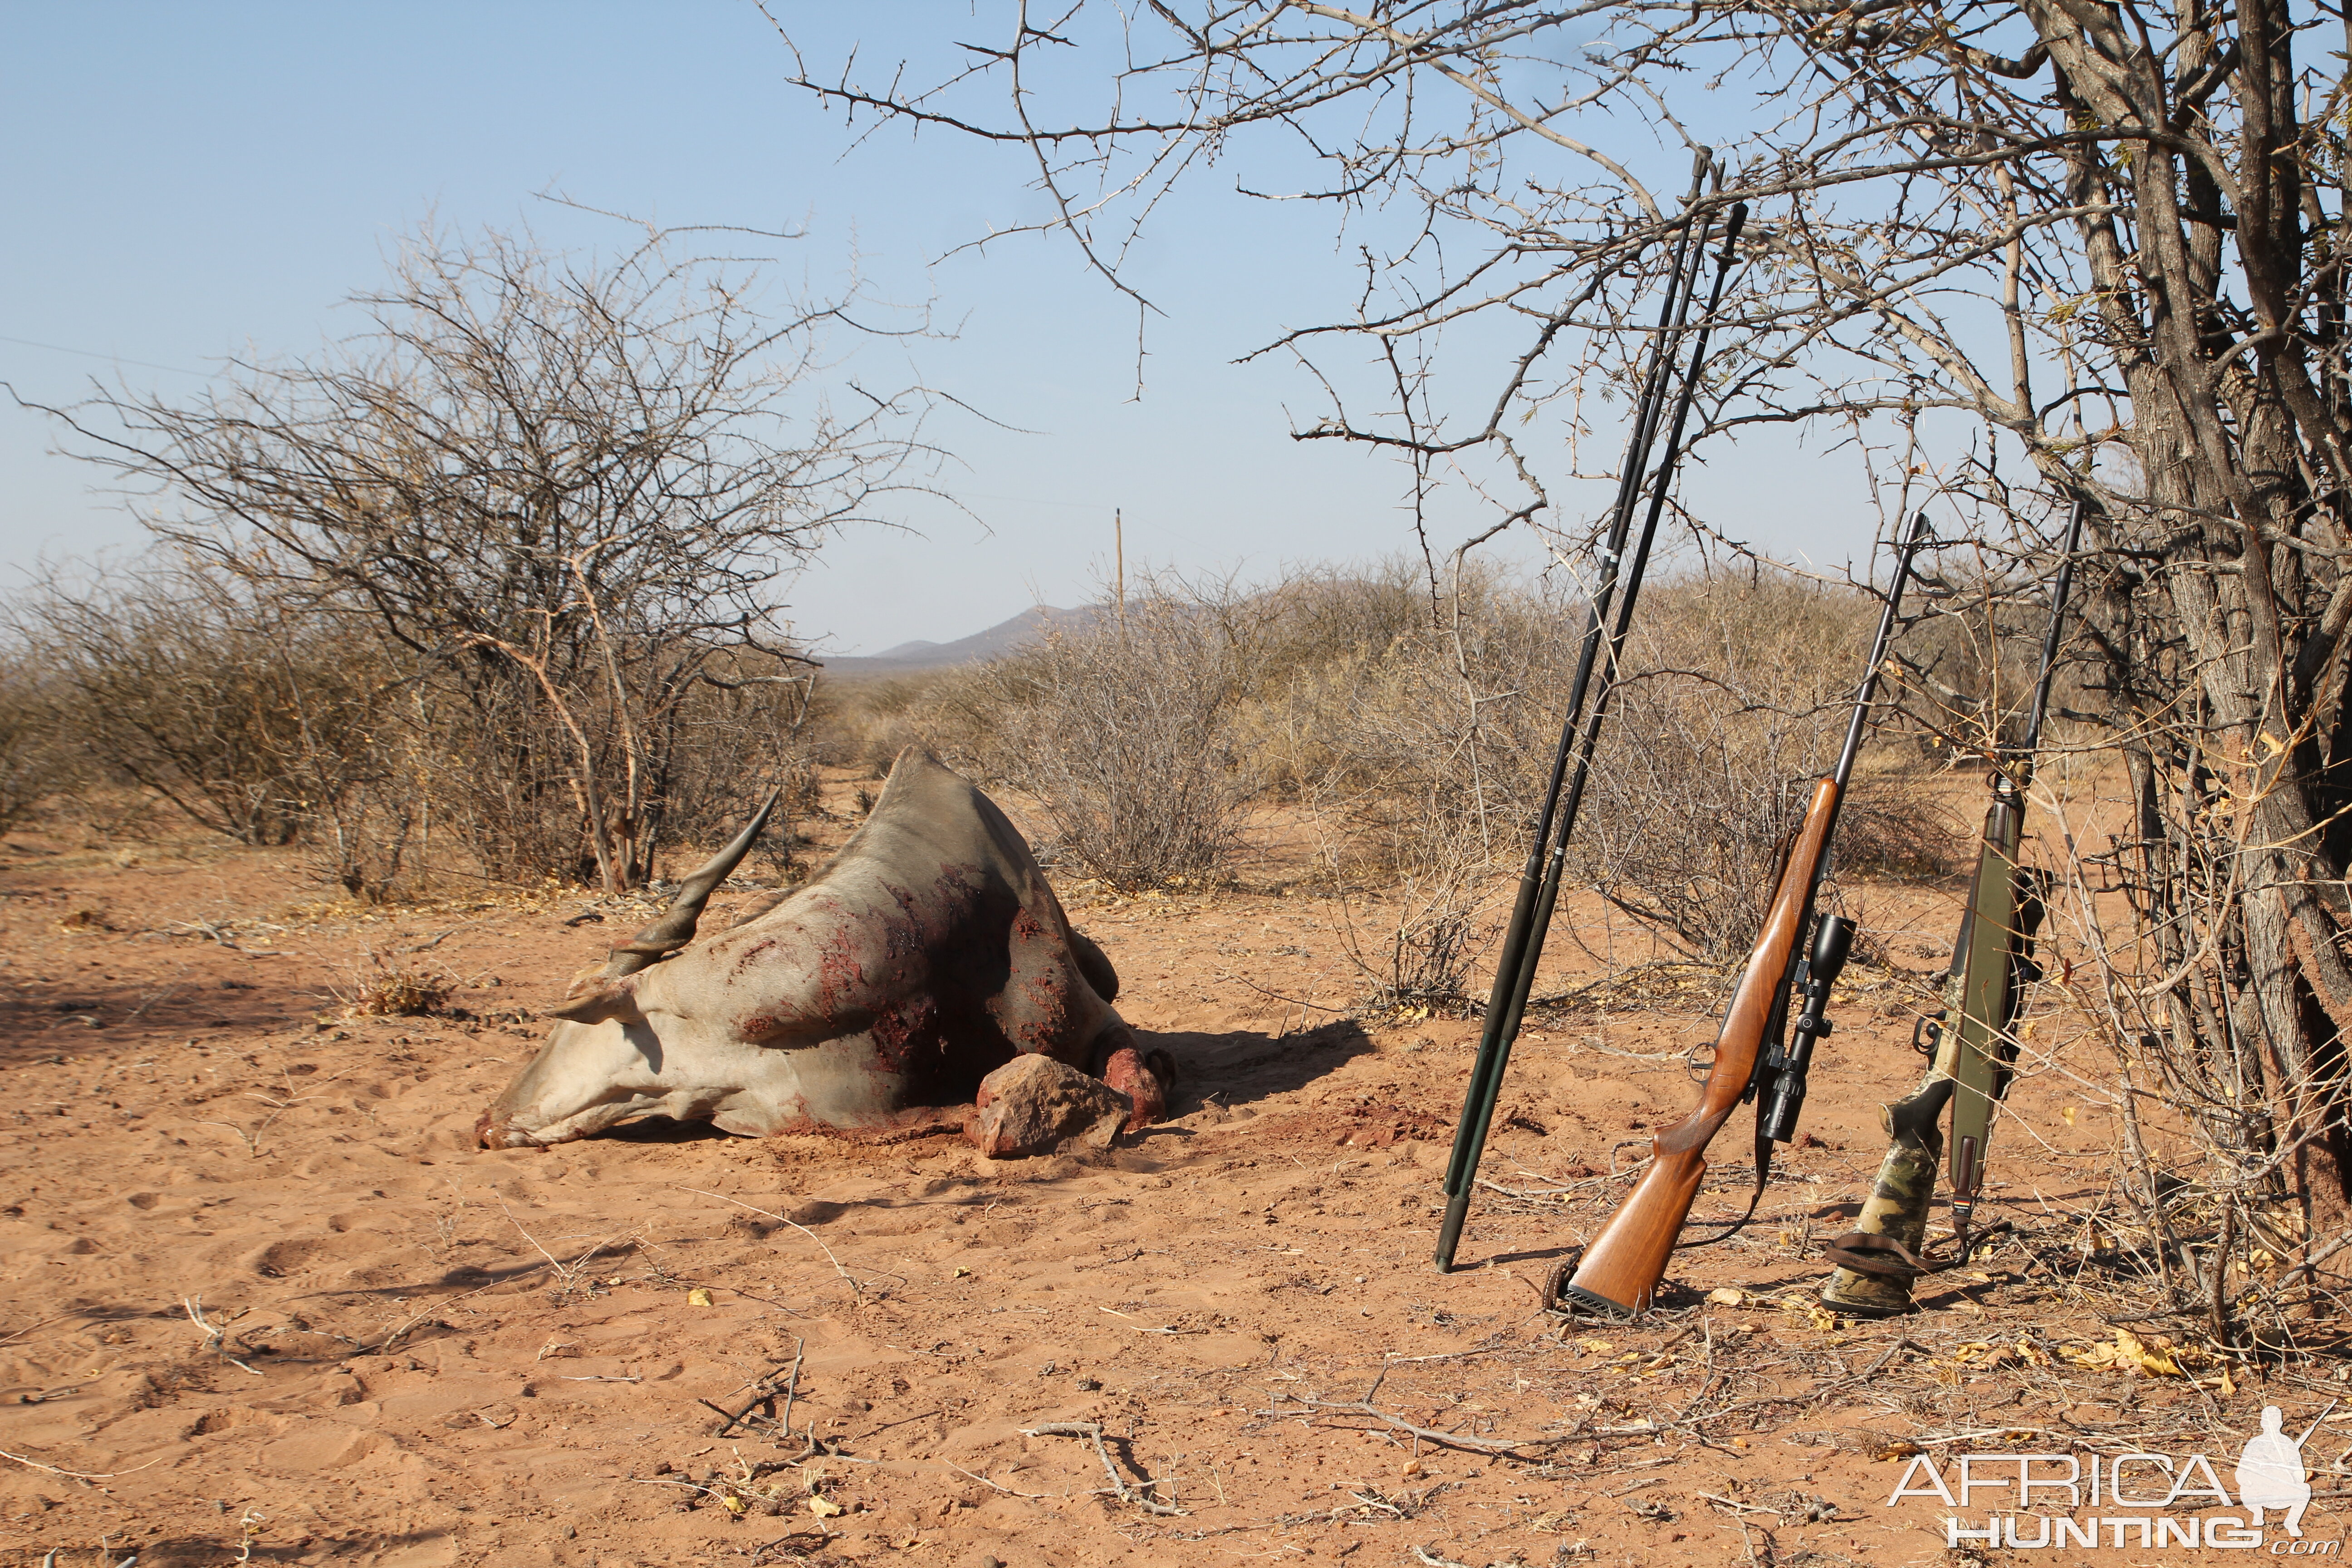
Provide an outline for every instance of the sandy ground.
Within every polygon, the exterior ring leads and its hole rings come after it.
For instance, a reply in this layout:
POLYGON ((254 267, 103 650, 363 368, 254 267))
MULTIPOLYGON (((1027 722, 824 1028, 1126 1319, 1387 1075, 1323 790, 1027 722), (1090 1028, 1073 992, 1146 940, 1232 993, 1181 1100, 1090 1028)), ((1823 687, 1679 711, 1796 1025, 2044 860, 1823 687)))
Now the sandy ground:
MULTIPOLYGON (((640 915, 571 895, 365 913, 316 902, 290 858, 180 843, 109 856, 30 837, 0 849, 8 1110, 0 1114, 0 1563, 98 1563, 633 1564, 864 1560, 1013 1565, 1350 1558, 1354 1563, 1888 1563, 1950 1561, 1935 1502, 1886 1503, 1906 1454, 1979 1448, 2231 1453, 2270 1402, 2299 1430, 2336 1390, 2309 1369, 2234 1387, 2074 1364, 2130 1308, 2097 1270, 2114 1166, 2108 1126, 2064 1061, 2021 1083, 1988 1207, 2021 1229, 1898 1323, 1841 1323, 1811 1307, 1821 1244, 1853 1215, 1880 1154, 1874 1106, 1916 1079, 1909 1012, 1948 948, 1954 889, 1867 889, 1860 901, 1898 968, 1854 972, 1806 1121, 1746 1234, 1678 1260, 1662 1309, 1636 1323, 1577 1322, 1541 1309, 1537 1283, 1608 1218, 1649 1133, 1694 1100, 1688 1054, 1712 1034, 1709 984, 1671 976, 1611 1011, 1553 1012, 1529 1029, 1515 1062, 1457 1274, 1431 1266, 1439 1181, 1476 1033, 1462 1020, 1354 1017, 1328 903, 1282 889, 1123 901, 1069 889, 1073 913, 1120 967, 1123 1014, 1181 1065, 1171 1120, 1106 1153, 992 1163, 946 1136, 875 1150, 651 1125, 546 1152, 480 1152, 471 1124, 541 1037, 533 1010, 640 915), (383 968, 430 970, 457 986, 436 1016, 352 1017, 343 1004, 383 968), (766 1387, 779 1395, 723 1435, 718 1412, 766 1387), (1052 1423, 1100 1423, 1105 1443, 1041 1431, 1052 1423)), ((2347 1437, 2340 1406, 2305 1448, 2321 1497, 2305 1531, 2335 1539, 2347 1437)), ((1735 1125, 1697 1213, 1736 1214, 1750 1174, 1735 1125)))

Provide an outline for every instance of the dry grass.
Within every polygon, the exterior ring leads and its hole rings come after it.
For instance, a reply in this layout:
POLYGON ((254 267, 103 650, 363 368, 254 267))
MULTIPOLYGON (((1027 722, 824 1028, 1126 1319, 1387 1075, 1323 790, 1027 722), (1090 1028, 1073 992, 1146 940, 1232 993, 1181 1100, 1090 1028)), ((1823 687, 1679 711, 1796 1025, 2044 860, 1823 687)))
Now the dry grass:
MULTIPOLYGON (((1231 883, 1253 860, 1242 814, 1253 803, 1296 805, 1309 825, 1339 939, 1374 1005, 1459 1010, 1499 921, 1491 890, 1523 855, 1556 745, 1584 610, 1549 584, 1473 571, 1433 595, 1417 564, 1396 563, 1359 574, 1306 572, 1254 591, 1160 580, 1091 632, 1060 634, 989 666, 850 688, 828 712, 830 753, 877 764, 909 742, 928 744, 990 782, 1041 802, 1047 829, 1041 847, 1120 889, 1231 883)), ((1688 955, 1712 963, 1744 951, 1811 782, 1833 759, 1875 608, 1866 597, 1784 578, 1690 576, 1650 588, 1575 838, 1575 877, 1688 955)), ((1881 743, 1871 752, 1844 818, 1839 861, 1850 875, 1941 878, 1966 858, 1966 835, 1917 771, 1922 750, 1881 743)))
POLYGON ((1248 669, 1245 630, 1232 624, 1219 601, 1156 588, 1090 633, 1056 634, 984 671, 958 699, 970 709, 976 757, 989 774, 1043 802, 1055 831, 1047 857, 1064 856, 1119 890, 1211 884, 1230 875, 1240 846, 1243 815, 1256 784, 1230 722, 1248 669))
MULTIPOLYGON (((88 816, 109 795, 164 808, 235 844, 299 847, 311 879, 363 903, 402 902, 458 888, 588 882, 598 875, 575 750, 583 742, 602 757, 628 728, 614 713, 574 712, 579 739, 527 690, 481 697, 440 665, 416 663, 299 598, 272 595, 207 566, 158 557, 90 584, 54 578, 19 595, 0 616, 0 828, 48 815, 88 816)), ((810 762, 803 738, 811 718, 803 685, 775 684, 716 656, 661 714, 655 755, 636 771, 660 782, 625 818, 640 872, 667 855, 729 837, 769 785, 786 784, 788 812, 806 803, 810 762)))
POLYGON ((333 989, 347 1017, 390 1016, 422 1016, 442 1012, 458 984, 458 978, 444 970, 412 966, 388 961, 382 955, 370 952, 368 966, 356 972, 348 981, 333 989))

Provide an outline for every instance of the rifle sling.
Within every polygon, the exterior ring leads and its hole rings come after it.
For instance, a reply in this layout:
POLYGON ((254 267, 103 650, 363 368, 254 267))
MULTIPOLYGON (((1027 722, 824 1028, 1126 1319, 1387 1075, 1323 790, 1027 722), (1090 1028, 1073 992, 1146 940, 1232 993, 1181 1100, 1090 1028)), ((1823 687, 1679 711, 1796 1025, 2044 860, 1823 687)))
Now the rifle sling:
POLYGON ((1968 1262, 1975 1246, 1991 1237, 2012 1227, 2010 1221, 2002 1221, 1968 1237, 1960 1251, 1948 1258, 1935 1260, 1915 1252, 1892 1237, 1859 1232, 1846 1233, 1831 1244, 1824 1256, 1832 1265, 1856 1273, 1906 1282, 1953 1268, 1968 1262))
POLYGON ((1738 1219, 1728 1223, 1718 1234, 1699 1240, 1678 1242, 1673 1250, 1679 1251, 1718 1243, 1738 1234, 1754 1217, 1767 1184, 1772 1154, 1772 1140, 1759 1133, 1756 1140, 1755 1163, 1756 1183, 1746 1209, 1738 1219))

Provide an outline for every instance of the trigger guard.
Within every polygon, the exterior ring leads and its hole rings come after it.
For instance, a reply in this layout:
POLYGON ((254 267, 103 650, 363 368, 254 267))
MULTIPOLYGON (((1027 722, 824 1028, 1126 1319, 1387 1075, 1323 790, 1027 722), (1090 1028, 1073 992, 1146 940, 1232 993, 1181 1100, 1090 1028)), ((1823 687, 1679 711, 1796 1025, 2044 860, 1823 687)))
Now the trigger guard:
POLYGON ((1932 1058, 1939 1045, 1943 1026, 1939 1016, 1922 1016, 1915 1019, 1912 1039, 1913 1048, 1920 1055, 1932 1058))

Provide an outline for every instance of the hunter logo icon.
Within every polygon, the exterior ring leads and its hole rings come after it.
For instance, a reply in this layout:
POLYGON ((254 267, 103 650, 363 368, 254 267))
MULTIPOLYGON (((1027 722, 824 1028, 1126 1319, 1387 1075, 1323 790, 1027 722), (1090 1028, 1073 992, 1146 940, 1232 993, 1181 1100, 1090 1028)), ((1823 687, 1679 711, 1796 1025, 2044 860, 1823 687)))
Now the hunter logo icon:
POLYGON ((2284 1526, 2290 1537, 2301 1538, 2300 1520, 2312 1496, 2299 1450, 2317 1423, 2299 1438, 2290 1438, 2283 1433, 2283 1413, 2278 1406, 2266 1406, 2262 1413, 2263 1431, 2247 1441, 2233 1475, 2242 1505, 2250 1511, 2249 1526, 2261 1527, 2265 1510, 2284 1510, 2284 1526))

